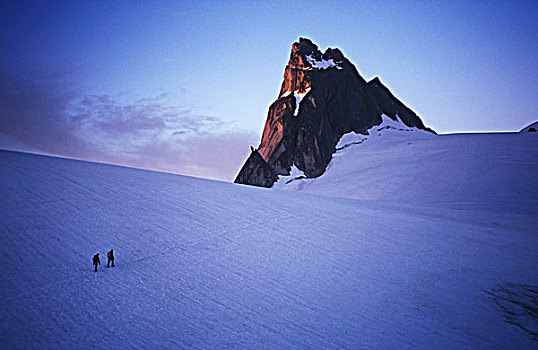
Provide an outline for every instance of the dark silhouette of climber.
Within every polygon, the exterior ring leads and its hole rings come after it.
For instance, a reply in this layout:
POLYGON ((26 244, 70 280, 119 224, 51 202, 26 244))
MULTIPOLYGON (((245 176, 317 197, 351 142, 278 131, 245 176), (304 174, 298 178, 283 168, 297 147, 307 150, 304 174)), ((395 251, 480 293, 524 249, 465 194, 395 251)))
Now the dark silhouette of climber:
POLYGON ((93 263, 95 267, 95 272, 98 272, 98 265, 102 264, 101 263, 100 260, 99 253, 96 253, 93 257, 93 263))
POLYGON ((115 267, 114 262, 114 258, 115 260, 113 249, 111 249, 107 254, 108 260, 107 264, 107 268, 110 267, 110 263, 112 267, 115 267))

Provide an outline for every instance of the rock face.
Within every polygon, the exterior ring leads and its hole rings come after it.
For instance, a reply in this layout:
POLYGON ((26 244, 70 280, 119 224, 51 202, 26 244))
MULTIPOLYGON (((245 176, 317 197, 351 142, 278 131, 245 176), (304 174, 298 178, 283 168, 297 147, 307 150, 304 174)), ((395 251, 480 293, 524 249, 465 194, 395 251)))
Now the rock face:
POLYGON ((277 179, 277 176, 272 168, 263 158, 256 149, 252 149, 251 154, 243 166, 235 180, 235 182, 245 184, 266 187, 271 187, 277 179))
POLYGON ((289 62, 285 69, 284 78, 278 98, 270 107, 259 148, 253 150, 235 180, 238 183, 267 187, 271 187, 280 175, 289 175, 293 164, 308 177, 316 177, 323 174, 335 150, 335 146, 342 135, 349 132, 364 133, 373 126, 382 123, 381 114, 385 114, 394 120, 398 118, 409 127, 415 127, 435 133, 432 129, 426 128, 418 116, 397 99, 376 77, 368 83, 361 77, 354 66, 343 55, 339 49, 328 49, 322 54, 318 47, 308 39, 300 38, 299 42, 293 44, 289 62))

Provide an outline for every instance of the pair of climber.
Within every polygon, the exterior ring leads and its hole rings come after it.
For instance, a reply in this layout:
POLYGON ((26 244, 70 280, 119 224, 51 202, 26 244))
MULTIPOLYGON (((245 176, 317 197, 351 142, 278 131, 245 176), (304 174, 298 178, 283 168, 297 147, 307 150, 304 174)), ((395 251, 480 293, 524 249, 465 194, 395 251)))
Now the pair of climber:
MULTIPOLYGON (((114 252, 112 248, 107 254, 108 260, 107 264, 107 268, 111 267, 109 266, 115 267, 114 261, 115 257, 114 256, 114 252)), ((95 269, 94 271, 97 272, 98 270, 98 265, 102 264, 101 263, 100 260, 99 253, 96 253, 93 257, 93 262, 95 269)))

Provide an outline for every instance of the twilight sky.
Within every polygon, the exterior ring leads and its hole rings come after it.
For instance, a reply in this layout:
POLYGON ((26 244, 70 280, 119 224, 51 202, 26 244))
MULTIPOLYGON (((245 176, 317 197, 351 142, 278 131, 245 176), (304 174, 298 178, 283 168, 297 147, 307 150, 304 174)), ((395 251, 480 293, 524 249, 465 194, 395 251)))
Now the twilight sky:
POLYGON ((292 44, 300 37, 308 37, 322 49, 338 46, 366 80, 378 76, 394 94, 421 117, 425 124, 440 133, 484 131, 516 131, 538 119, 538 1, 281 1, 14 1, 1 1, 0 10, 0 148, 29 151, 172 172, 232 182, 250 151, 249 145, 258 146, 269 105, 276 99, 292 44))

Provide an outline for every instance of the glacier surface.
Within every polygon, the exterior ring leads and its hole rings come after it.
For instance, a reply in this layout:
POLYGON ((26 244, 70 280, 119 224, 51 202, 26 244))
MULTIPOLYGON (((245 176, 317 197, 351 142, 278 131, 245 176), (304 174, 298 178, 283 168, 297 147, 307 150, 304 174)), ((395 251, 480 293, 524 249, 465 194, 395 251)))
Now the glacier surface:
POLYGON ((537 348, 536 312, 538 285, 538 235, 537 136, 529 134, 426 135, 388 128, 356 145, 353 141, 336 153, 328 171, 320 178, 289 182, 287 190, 265 189, 109 165, 5 151, 0 151, 0 262, 2 266, 0 289, 0 342, 4 348, 238 348, 261 349, 305 348, 328 349, 400 348, 537 348), (105 264, 94 274, 90 258, 98 251, 104 258, 111 247, 116 252, 116 267, 107 269, 105 264))

